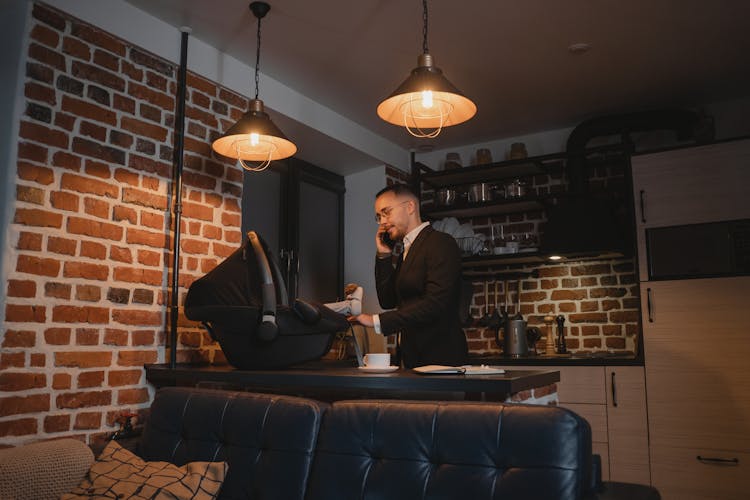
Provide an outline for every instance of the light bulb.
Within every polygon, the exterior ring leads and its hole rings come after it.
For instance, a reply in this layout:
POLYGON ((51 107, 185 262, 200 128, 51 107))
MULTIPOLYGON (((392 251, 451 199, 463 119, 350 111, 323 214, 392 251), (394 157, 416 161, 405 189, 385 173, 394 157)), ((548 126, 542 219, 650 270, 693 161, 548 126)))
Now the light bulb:
POLYGON ((260 142, 259 135, 258 133, 251 133, 250 136, 250 143, 251 147, 253 147, 258 146, 260 142))
POLYGON ((433 95, 432 91, 428 90, 424 90, 423 92, 422 90, 422 104, 423 108, 428 109, 432 108, 433 104, 433 95))

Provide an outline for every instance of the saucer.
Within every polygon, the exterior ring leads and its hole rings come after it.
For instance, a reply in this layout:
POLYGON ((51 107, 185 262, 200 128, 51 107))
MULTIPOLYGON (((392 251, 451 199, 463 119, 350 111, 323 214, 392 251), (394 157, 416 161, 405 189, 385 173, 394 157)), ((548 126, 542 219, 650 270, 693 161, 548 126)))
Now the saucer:
POLYGON ((363 372, 372 373, 386 373, 396 371, 401 367, 392 365, 385 367, 375 367, 361 366, 357 368, 363 372))

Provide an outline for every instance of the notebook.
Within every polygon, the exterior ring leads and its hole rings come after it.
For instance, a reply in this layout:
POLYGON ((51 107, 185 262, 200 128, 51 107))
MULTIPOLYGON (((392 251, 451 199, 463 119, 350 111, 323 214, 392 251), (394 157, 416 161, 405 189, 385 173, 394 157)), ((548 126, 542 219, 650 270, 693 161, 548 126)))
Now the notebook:
POLYGON ((453 374, 476 375, 504 374, 505 370, 496 366, 484 365, 469 365, 457 366, 435 365, 424 365, 413 369, 415 372, 423 374, 453 374))

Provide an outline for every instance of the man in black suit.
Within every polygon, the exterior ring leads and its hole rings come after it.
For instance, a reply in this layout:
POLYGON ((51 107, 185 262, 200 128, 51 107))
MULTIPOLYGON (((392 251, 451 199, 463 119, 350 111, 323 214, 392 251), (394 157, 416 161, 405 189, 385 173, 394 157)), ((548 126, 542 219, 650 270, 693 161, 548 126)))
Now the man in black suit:
POLYGON ((375 272, 377 293, 381 307, 391 310, 375 315, 363 314, 352 317, 353 321, 375 328, 376 333, 387 335, 401 332, 399 350, 404 366, 408 368, 429 364, 462 365, 468 362, 467 342, 460 323, 459 311, 460 297, 460 251, 453 237, 445 233, 434 230, 428 223, 421 220, 419 200, 406 185, 398 184, 386 187, 376 195, 375 212, 379 225, 375 238, 377 253, 375 272), (385 234, 391 241, 403 241, 403 251, 394 265, 392 257, 392 248, 384 242, 385 234))

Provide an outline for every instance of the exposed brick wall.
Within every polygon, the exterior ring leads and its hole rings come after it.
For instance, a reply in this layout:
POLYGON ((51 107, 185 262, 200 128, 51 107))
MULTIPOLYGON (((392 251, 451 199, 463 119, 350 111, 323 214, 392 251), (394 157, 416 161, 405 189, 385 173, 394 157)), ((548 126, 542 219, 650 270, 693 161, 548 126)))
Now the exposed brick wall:
MULTIPOLYGON (((635 274, 633 257, 595 261, 573 261, 555 265, 531 265, 495 268, 494 270, 539 270, 539 277, 523 279, 521 294, 521 313, 531 326, 545 326, 543 319, 546 314, 565 315, 566 346, 572 351, 592 351, 605 350, 636 353, 637 347, 639 308, 639 292, 635 274)), ((502 225, 505 238, 514 235, 519 239, 525 234, 535 235, 535 241, 542 242, 547 221, 544 211, 530 211, 489 217, 476 217, 459 221, 472 223, 475 232, 483 234, 490 240, 492 226, 502 225)), ((617 154, 608 156, 594 157, 589 160, 595 167, 590 169, 590 189, 595 193, 608 192, 610 197, 622 197, 627 187, 625 181, 625 158, 617 154)), ((529 193, 539 196, 563 192, 565 188, 561 169, 556 173, 534 176, 527 180, 529 193)), ((465 329, 472 353, 495 354, 499 352, 492 331, 476 327, 465 329)), ((483 284, 475 282, 470 314, 476 319, 487 313, 483 284)), ((517 300, 517 283, 511 282, 507 284, 510 291, 509 302, 517 300)), ((494 283, 489 283, 490 312, 494 312, 494 283)), ((498 304, 502 305, 504 283, 500 283, 498 304)), ((537 345, 540 352, 544 350, 545 343, 543 338, 537 345)), ((546 335, 547 327, 541 330, 546 335)))
MULTIPOLYGON (((172 255, 171 225, 174 117, 176 98, 176 66, 122 40, 42 4, 33 6, 24 91, 25 101, 18 142, 17 183, 14 216, 7 237, 12 246, 0 357, 0 447, 38 439, 73 435, 88 440, 114 428, 114 421, 123 412, 137 412, 149 405, 152 389, 145 380, 143 363, 167 362, 165 351, 172 255)), ((188 74, 180 275, 180 304, 191 282, 211 269, 241 244, 240 211, 242 171, 232 162, 211 155, 210 141, 244 113, 248 100, 194 74, 188 74)), ((224 361, 221 351, 200 328, 180 315, 178 361, 224 361)))
MULTIPOLYGON (((537 267, 539 276, 521 280, 520 311, 530 326, 541 327, 542 338, 537 345, 538 351, 543 353, 548 329, 544 321, 544 316, 562 314, 565 318, 566 345, 572 351, 594 351, 603 350, 635 352, 638 333, 639 297, 633 258, 622 258, 597 261, 583 261, 537 267)), ((465 328, 471 353, 492 355, 500 352, 495 340, 494 331, 481 327, 465 328)), ((470 313, 475 320, 495 310, 495 283, 490 281, 488 287, 488 300, 485 304, 484 283, 475 283, 470 313)), ((517 281, 497 281, 497 306, 502 310, 505 293, 504 286, 508 288, 508 309, 511 316, 517 312, 517 281)), ((554 330, 555 336, 558 330, 555 324, 554 330)))

